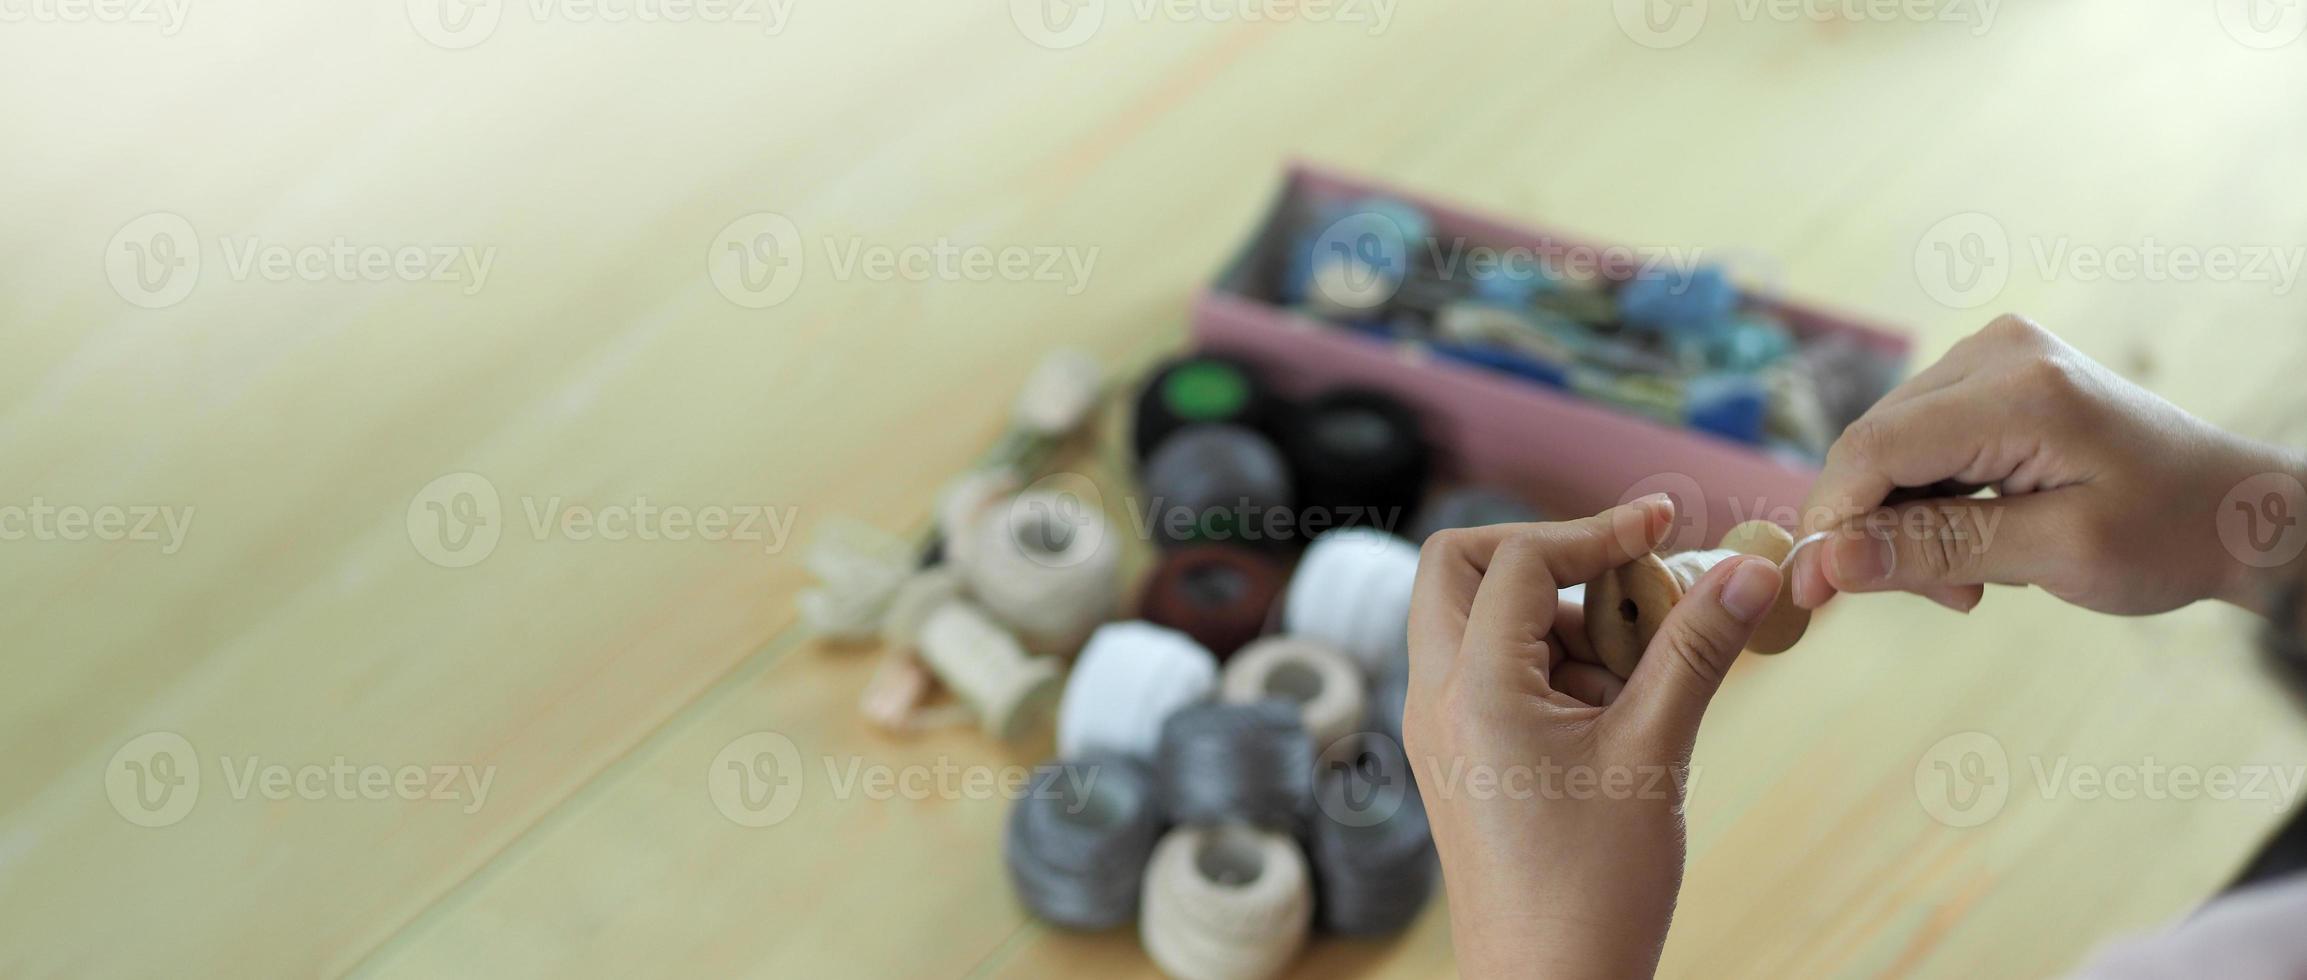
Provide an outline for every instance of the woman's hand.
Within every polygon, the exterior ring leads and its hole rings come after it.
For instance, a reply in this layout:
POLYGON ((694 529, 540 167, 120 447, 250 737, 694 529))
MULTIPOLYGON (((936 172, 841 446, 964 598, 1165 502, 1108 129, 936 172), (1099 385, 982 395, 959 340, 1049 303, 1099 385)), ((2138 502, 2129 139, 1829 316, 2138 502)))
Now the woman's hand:
POLYGON ((2307 468, 2302 457, 2226 433, 2107 370, 2026 319, 2006 315, 1955 346, 1943 359, 1890 393, 1836 441, 1804 512, 1805 532, 1830 532, 1816 543, 1806 538, 1786 570, 1796 604, 1815 609, 1839 592, 1913 591, 1966 613, 1981 600, 1984 584, 2036 585, 2071 603, 2112 614, 2148 614, 2215 597, 2264 612, 2268 576, 2222 544, 2222 502, 2255 476, 2269 489, 2252 494, 2256 505, 2272 492, 2286 498, 2284 514, 2307 516, 2307 496, 2297 479, 2307 468), (1996 497, 1967 496, 1980 487, 1993 487, 1996 497))
POLYGON ((1623 977, 1654 971, 1679 887, 1684 855, 1683 790, 1700 718, 1721 680, 1778 593, 1781 574, 1767 559, 1727 559, 1700 579, 1672 612, 1633 675, 1622 683, 1596 662, 1583 640, 1581 610, 1558 597, 1559 587, 1587 582, 1659 546, 1673 522, 1673 503, 1660 495, 1570 523, 1505 525, 1441 532, 1428 540, 1422 555, 1410 622, 1411 678, 1405 713, 1405 741, 1440 851, 1460 968, 1468 976, 1623 977))

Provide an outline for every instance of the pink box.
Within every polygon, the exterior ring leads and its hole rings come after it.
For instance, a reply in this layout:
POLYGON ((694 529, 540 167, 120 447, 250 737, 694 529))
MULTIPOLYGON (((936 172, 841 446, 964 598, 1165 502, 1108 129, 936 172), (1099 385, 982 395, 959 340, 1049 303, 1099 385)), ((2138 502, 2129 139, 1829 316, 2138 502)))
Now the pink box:
MULTIPOLYGON (((1685 516, 1671 547, 1707 547, 1736 522, 1760 517, 1792 525, 1817 473, 1731 440, 1657 422, 1539 384, 1435 356, 1420 346, 1360 335, 1240 293, 1261 266, 1270 271, 1288 246, 1287 236, 1270 233, 1312 204, 1382 195, 1417 205, 1431 217, 1437 234, 1497 248, 1529 248, 1542 255, 1601 246, 1537 229, 1520 227, 1386 187, 1299 164, 1289 170, 1283 194, 1243 256, 1195 303, 1193 334, 1199 349, 1235 355, 1259 365, 1283 394, 1301 396, 1347 383, 1387 391, 1420 411, 1446 477, 1517 491, 1555 516, 1581 516, 1652 491, 1673 494, 1685 516), (1703 520, 1691 503, 1704 501, 1703 520)), ((1756 303, 1780 315, 1799 338, 1839 332, 1903 360, 1911 345, 1904 336, 1808 305, 1759 296, 1756 303)))

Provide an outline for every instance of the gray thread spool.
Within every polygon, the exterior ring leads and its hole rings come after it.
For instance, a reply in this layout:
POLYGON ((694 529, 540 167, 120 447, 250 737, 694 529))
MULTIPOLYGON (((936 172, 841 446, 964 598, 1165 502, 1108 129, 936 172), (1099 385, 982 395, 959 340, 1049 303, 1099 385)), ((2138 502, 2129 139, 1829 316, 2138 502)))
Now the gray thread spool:
POLYGON ((1271 828, 1293 829, 1302 826, 1312 798, 1315 748, 1295 705, 1278 699, 1242 704, 1202 704, 1179 710, 1164 723, 1158 753, 1158 777, 1165 809, 1174 822, 1207 824, 1233 819, 1271 828))
POLYGON ((1144 767, 1123 758, 1095 757, 1037 766, 1027 792, 1016 801, 1008 818, 1005 849, 1010 879, 1021 901, 1038 917, 1067 929, 1100 930, 1127 923, 1136 917, 1143 874, 1163 826, 1153 778, 1144 767))
POLYGON ((1428 901, 1438 875, 1438 862, 1425 809, 1411 777, 1407 759, 1396 741, 1374 732, 1365 734, 1360 757, 1325 765, 1316 788, 1316 813, 1309 832, 1308 849, 1317 887, 1317 924, 1325 931, 1348 936, 1375 936, 1407 929, 1428 901))
POLYGON ((1499 524, 1532 522, 1544 520, 1540 512, 1518 498, 1493 488, 1477 486, 1459 488, 1431 501, 1420 510, 1412 525, 1411 540, 1422 542, 1438 531, 1459 528, 1479 527, 1499 524))
POLYGON ((1175 544, 1206 540, 1268 545, 1264 529, 1270 514, 1290 508, 1294 497, 1288 464, 1273 443, 1253 430, 1231 425, 1194 425, 1168 437, 1147 461, 1142 474, 1147 497, 1148 523, 1159 541, 1175 544))

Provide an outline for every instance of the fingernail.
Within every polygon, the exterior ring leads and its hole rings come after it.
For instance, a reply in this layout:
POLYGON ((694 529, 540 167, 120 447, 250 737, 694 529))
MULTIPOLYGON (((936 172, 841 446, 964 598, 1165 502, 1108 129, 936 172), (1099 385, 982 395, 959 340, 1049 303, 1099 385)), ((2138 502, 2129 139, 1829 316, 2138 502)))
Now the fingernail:
POLYGON ((1854 585, 1872 585, 1888 581, 1895 570, 1896 552, 1888 539, 1869 534, 1853 534, 1840 537, 1830 544, 1827 554, 1831 567, 1841 581, 1854 585))
POLYGON ((1826 598, 1817 582, 1821 577, 1810 574, 1808 565, 1815 565, 1819 561, 1815 557, 1807 564, 1802 561, 1806 550, 1828 539, 1832 532, 1820 531, 1806 536, 1795 543, 1781 567, 1786 580, 1785 588, 1791 589, 1795 603, 1805 609, 1814 608, 1826 598))
POLYGON ((1780 588, 1781 578, 1774 566, 1766 561, 1748 561, 1740 563, 1722 589, 1721 602, 1726 611, 1743 624, 1757 621, 1770 609, 1780 588))
POLYGON ((1674 519, 1675 506, 1673 498, 1668 493, 1660 492, 1646 495, 1631 502, 1631 505, 1644 512, 1647 522, 1647 530, 1654 536, 1674 519))

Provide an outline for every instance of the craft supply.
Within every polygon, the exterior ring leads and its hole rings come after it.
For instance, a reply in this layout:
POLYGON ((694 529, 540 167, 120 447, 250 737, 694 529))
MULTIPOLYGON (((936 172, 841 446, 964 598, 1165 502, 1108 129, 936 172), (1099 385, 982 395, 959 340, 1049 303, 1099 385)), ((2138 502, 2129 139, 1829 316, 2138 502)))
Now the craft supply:
POLYGON ((1157 752, 1163 724, 1176 710, 1207 698, 1215 688, 1218 669, 1213 655, 1182 633, 1140 620, 1101 625, 1091 636, 1077 660, 1060 703, 1057 730, 1058 753, 1066 759, 1108 754, 1150 761, 1157 752))
POLYGON ((1012 739, 1024 733, 1059 689, 1062 670, 1052 658, 1030 656, 1017 640, 977 607, 962 598, 960 575, 947 566, 921 572, 900 588, 891 605, 884 628, 888 644, 897 651, 913 650, 952 692, 975 711, 985 731, 999 739, 1012 739))
POLYGON ((1691 379, 1685 387, 1686 425, 1695 430, 1708 432, 1751 445, 1761 445, 1769 408, 1769 394, 1757 377, 1739 374, 1713 374, 1691 379))
MULTIPOLYGON (((1715 550, 1680 553, 1663 557, 1646 554, 1591 583, 1584 610, 1588 639, 1605 666, 1622 678, 1629 677, 1673 606, 1698 579, 1723 560, 1740 554, 1760 556, 1782 566, 1793 546, 1791 534, 1770 521, 1749 521, 1732 528, 1715 550)), ((1809 613, 1792 603, 1791 590, 1782 588, 1775 604, 1754 633, 1746 649, 1773 655, 1793 647, 1807 628, 1809 613)))
POLYGON ((1653 270, 1639 274, 1619 288, 1616 299, 1620 316, 1628 326, 1671 335, 1691 335, 1709 333, 1726 327, 1741 301, 1737 289, 1720 266, 1700 265, 1686 271, 1679 269, 1653 270))
POLYGON ((1544 520, 1542 513, 1517 497, 1498 489, 1480 486, 1468 486, 1455 489, 1428 501, 1411 525, 1411 539, 1422 542, 1439 530, 1488 526, 1498 524, 1535 522, 1544 520))
POLYGON ((1351 748, 1340 744, 1363 727, 1367 699, 1363 676, 1355 662, 1318 640, 1293 635, 1266 638, 1246 647, 1225 667, 1220 682, 1220 698, 1230 704, 1248 704, 1274 699, 1293 705, 1315 752, 1325 758, 1351 748))
POLYGON ((1145 871, 1164 823, 1151 774, 1141 765, 1123 758, 1088 758, 1037 766, 1025 792, 1014 803, 1006 825, 1005 854, 1010 879, 1023 904, 1037 917, 1071 930, 1100 930, 1128 923, 1137 915, 1145 871))
POLYGON ((1012 409, 1013 424, 1023 431, 1047 437, 1061 438, 1081 427, 1096 406, 1104 384, 1103 369, 1092 355, 1077 349, 1062 349, 1051 352, 1039 363, 1019 393, 1012 409))
POLYGON ((1287 520, 1294 497, 1291 472, 1281 453, 1259 432, 1233 425, 1199 425, 1178 432, 1161 445, 1143 467, 1145 523, 1160 544, 1177 545, 1200 542, 1228 542, 1256 548, 1285 544, 1296 535, 1294 522, 1287 520))
POLYGON ((1317 811, 1308 836, 1308 852, 1316 883, 1317 925, 1324 931, 1347 936, 1375 936, 1396 933, 1410 926, 1427 902, 1440 872, 1425 808, 1410 776, 1407 758, 1393 739, 1370 738, 1352 762, 1324 766, 1317 787, 1317 811))
POLYGON ((900 585, 913 573, 915 566, 907 544, 860 521, 833 518, 819 525, 803 564, 820 585, 803 591, 796 603, 804 629, 817 637, 840 642, 862 642, 878 637, 883 615, 900 585))
POLYGON ((1117 596, 1121 541, 1103 514, 1089 508, 1081 498, 1067 493, 1037 490, 1024 493, 983 511, 970 533, 972 559, 962 568, 966 583, 979 603, 1013 631, 1030 651, 1069 656, 1095 626, 1111 615, 1117 596))
POLYGON ((1275 561, 1259 553, 1227 545, 1203 545, 1177 549, 1164 555, 1149 577, 1138 607, 1145 620, 1185 632, 1223 662, 1263 632, 1269 615, 1288 578, 1288 572, 1275 561))
POLYGON ((1172 433, 1191 425, 1228 424, 1262 432, 1272 432, 1278 405, 1255 366, 1233 358, 1210 354, 1193 354, 1167 362, 1150 376, 1137 395, 1133 420, 1133 458, 1142 465, 1172 433))
POLYGON ((1139 930, 1148 954, 1165 974, 1178 980, 1261 980, 1279 973, 1304 945, 1311 920, 1313 898, 1309 870, 1298 844, 1285 833, 1229 824, 1174 828, 1157 844, 1145 877, 1139 930))
POLYGON ((1245 704, 1195 704, 1172 713, 1162 727, 1155 771, 1166 814, 1175 823, 1209 823, 1234 819, 1265 827, 1293 829, 1303 825, 1311 800, 1316 747, 1301 722, 1298 707, 1284 700, 1262 700, 1245 704))
POLYGON ((1284 599, 1283 625, 1286 632, 1322 641, 1352 657, 1367 674, 1379 674, 1407 656, 1407 622, 1418 561, 1418 548, 1400 538, 1373 529, 1354 528, 1331 532, 1316 539, 1300 562, 1284 599))
POLYGON ((1337 388, 1317 396, 1296 413, 1287 446, 1303 518, 1310 523, 1319 520, 1332 527, 1353 526, 1400 527, 1417 508, 1429 475, 1430 455, 1415 412, 1391 396, 1369 389, 1337 388))
POLYGON ((1021 474, 1007 466, 994 466, 967 471, 949 480, 939 491, 934 508, 937 536, 942 545, 943 562, 965 569, 975 558, 978 526, 985 514, 1002 501, 1017 493, 1024 486, 1021 474))

